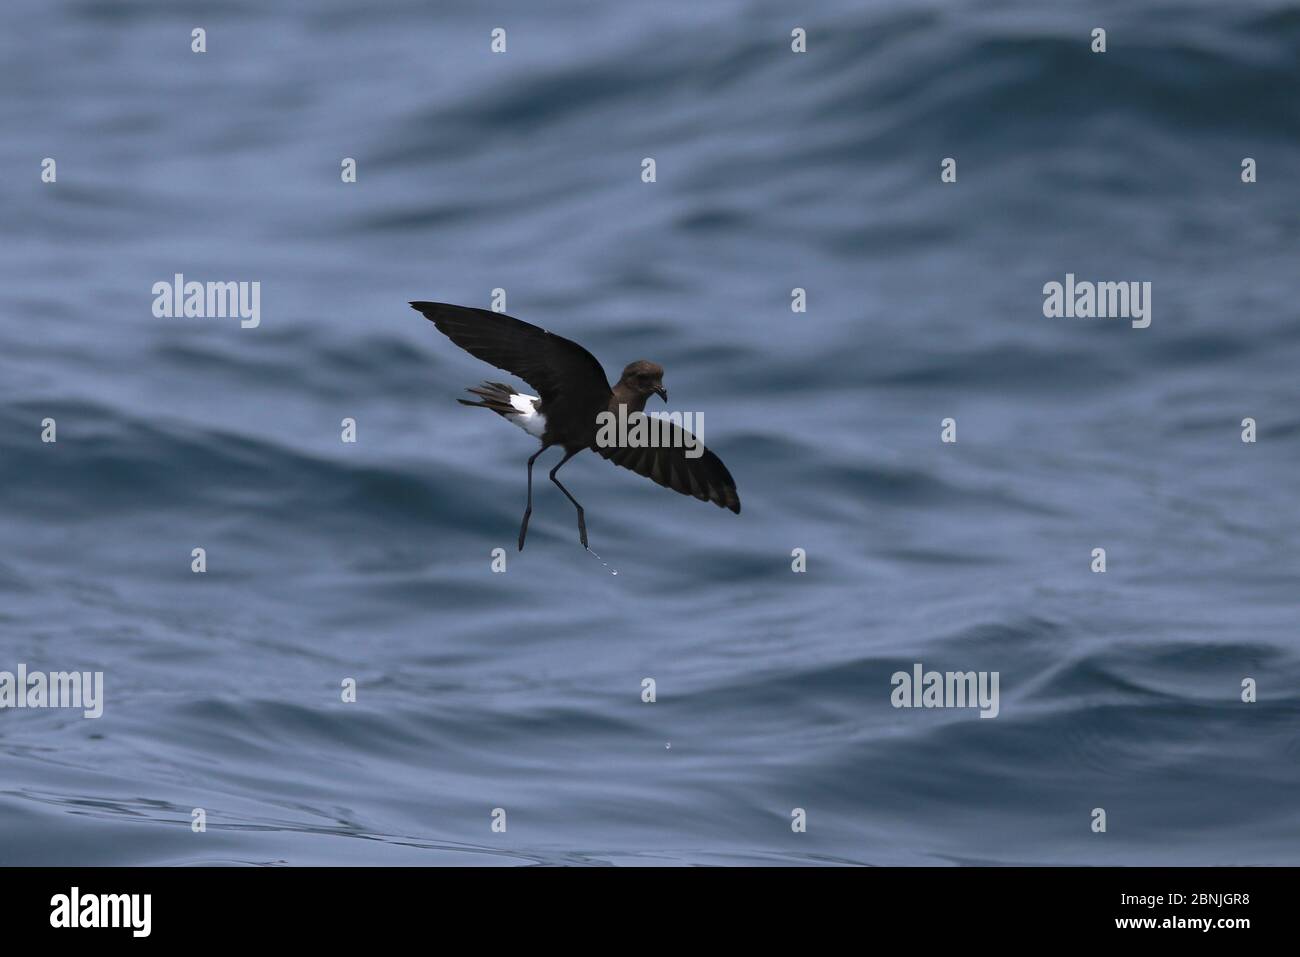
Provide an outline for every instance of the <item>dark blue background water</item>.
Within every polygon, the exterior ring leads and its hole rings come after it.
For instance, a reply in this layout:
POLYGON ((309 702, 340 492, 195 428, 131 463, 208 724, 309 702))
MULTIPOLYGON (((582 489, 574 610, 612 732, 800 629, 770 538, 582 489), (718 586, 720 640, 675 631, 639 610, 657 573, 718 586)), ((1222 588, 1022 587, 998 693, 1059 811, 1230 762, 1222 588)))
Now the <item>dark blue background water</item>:
POLYGON ((1300 9, 1293 3, 771 3, 83 2, 8 5, 0 105, 0 669, 103 670, 108 703, 98 722, 69 711, 0 711, 0 864, 45 863, 1300 863, 1297 440, 1300 9), (633 358, 663 362, 674 407, 705 412, 707 440, 737 476, 741 517, 671 493, 587 454, 564 470, 614 577, 578 547, 569 503, 543 481, 526 552, 514 553, 530 439, 453 399, 493 370, 462 354, 405 304, 422 297, 487 306, 492 288, 507 289, 509 312, 582 341, 614 372, 633 358), (1001 672, 1001 715, 892 709, 890 675, 913 665, 1001 672), (1042 288, 1063 276, 1153 282, 1153 325, 1043 318, 1042 288), (151 285, 179 271, 191 279, 261 281, 263 324, 153 318, 151 285), (1109 53, 1089 52, 1092 27, 1108 28, 1109 53), (790 52, 791 27, 808 29, 809 53, 790 52), (1259 680, 1259 703, 1238 700, 1244 676, 1259 680), (1088 571, 1093 547, 1108 549, 1108 573, 1088 571), (359 443, 339 442, 342 418, 358 420, 359 443), (1259 161, 1259 183, 1240 183, 1244 156, 1259 161), (209 573, 190 573, 193 547, 207 548, 209 573), (1239 441, 1243 417, 1259 421, 1258 444, 1239 441), (340 182, 342 157, 358 159, 358 183, 340 182), (207 28, 208 53, 190 52, 192 27, 207 28), (496 26, 508 29, 508 54, 488 51, 496 26), (958 419, 957 445, 938 441, 946 416, 958 419), (808 574, 790 572, 792 548, 808 550, 808 574), (1090 833, 1092 808, 1108 810, 1108 833, 1090 833), (938 181, 946 156, 958 158, 958 183, 938 181), (808 313, 790 312, 793 287, 808 289, 808 313), (39 442, 44 417, 58 420, 58 443, 39 442), (640 702, 642 678, 658 680, 658 703, 640 702), (489 554, 508 548, 508 572, 492 575, 489 554), (39 182, 45 156, 58 160, 57 184, 39 182), (658 183, 640 182, 644 156, 658 160, 658 183), (190 832, 193 807, 208 810, 207 834, 190 832), (808 810, 808 833, 791 833, 793 807, 808 810), (490 832, 492 808, 508 810, 508 832, 490 832), (355 706, 339 700, 347 676, 360 682, 355 706))

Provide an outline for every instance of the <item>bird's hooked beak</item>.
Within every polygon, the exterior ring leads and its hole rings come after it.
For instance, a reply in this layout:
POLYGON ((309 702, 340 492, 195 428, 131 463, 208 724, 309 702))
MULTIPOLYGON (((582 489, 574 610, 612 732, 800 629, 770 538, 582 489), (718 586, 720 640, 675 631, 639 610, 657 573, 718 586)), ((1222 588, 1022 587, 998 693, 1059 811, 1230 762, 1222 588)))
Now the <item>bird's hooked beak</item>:
POLYGON ((667 390, 660 385, 653 391, 666 403, 668 400, 668 395, 667 390))

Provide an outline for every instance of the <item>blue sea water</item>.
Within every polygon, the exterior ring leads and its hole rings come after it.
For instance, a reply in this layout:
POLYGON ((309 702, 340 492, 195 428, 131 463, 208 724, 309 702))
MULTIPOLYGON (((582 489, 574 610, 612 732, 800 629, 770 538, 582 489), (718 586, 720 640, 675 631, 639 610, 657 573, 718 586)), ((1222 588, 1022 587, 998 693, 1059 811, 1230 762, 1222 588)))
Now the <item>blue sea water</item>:
POLYGON ((0 34, 0 670, 103 671, 105 712, 0 709, 0 864, 1300 864, 1299 290, 1300 6, 1287 2, 1040 3, 966 0, 688 3, 18 2, 0 34), (638 357, 662 362, 674 408, 704 412, 707 441, 737 478, 740 517, 665 490, 587 454, 564 467, 604 566, 578 546, 572 508, 540 475, 528 548, 514 551, 531 440, 492 415, 455 404, 464 387, 501 374, 459 351, 405 303, 426 298, 483 306, 502 287, 510 313, 584 343, 612 374, 638 357), (1000 673, 1000 713, 893 708, 890 676, 914 666, 1000 673), (1042 286, 1065 278, 1152 282, 1152 323, 1044 318, 1042 286), (261 324, 154 317, 152 285, 185 278, 261 282, 261 324), (942 158, 958 160, 958 182, 940 183, 942 158), (1257 160, 1258 183, 1242 184, 1242 158, 1257 160), (340 182, 342 158, 357 160, 357 183, 340 182), (807 29, 808 53, 790 51, 795 26, 807 29), (340 442, 342 419, 356 419, 358 442, 340 442), (207 30, 207 53, 190 52, 193 28, 207 30), (57 183, 40 182, 43 158, 57 160, 57 183), (208 572, 191 573, 193 548, 206 549, 208 572), (507 53, 490 52, 495 27, 507 29, 507 53))

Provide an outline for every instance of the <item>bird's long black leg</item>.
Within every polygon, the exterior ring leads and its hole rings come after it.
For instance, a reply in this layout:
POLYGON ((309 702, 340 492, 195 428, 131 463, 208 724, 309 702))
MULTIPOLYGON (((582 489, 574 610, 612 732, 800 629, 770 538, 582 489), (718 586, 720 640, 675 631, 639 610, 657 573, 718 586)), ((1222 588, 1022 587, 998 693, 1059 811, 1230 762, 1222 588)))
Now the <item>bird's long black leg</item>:
POLYGON ((545 445, 527 460, 527 503, 520 530, 518 542, 518 549, 522 551, 524 544, 529 521, 532 509, 532 471, 535 460, 549 447, 545 445))
POLYGON ((581 544, 586 548, 588 544, 583 508, 565 487, 557 480, 556 474, 562 466, 582 449, 580 448, 575 450, 567 450, 564 458, 549 472, 549 477, 574 505, 577 511, 578 523, 581 544))

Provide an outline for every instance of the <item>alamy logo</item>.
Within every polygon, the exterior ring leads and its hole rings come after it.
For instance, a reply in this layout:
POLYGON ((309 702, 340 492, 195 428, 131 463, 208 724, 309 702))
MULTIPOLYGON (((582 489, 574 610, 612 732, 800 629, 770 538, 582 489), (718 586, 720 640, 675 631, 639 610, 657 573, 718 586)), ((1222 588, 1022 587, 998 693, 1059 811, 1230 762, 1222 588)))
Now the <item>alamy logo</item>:
POLYGON ((0 708, 71 708, 82 709, 84 718, 97 719, 103 714, 103 672, 28 672, 26 664, 19 664, 16 673, 0 670, 0 708))
POLYGON ((669 447, 684 448, 686 458, 695 459, 703 455, 703 413, 680 412, 660 413, 650 415, 640 412, 628 413, 625 405, 619 405, 617 415, 611 411, 603 411, 597 415, 598 431, 595 444, 601 448, 622 448, 669 447))
POLYGON ((1043 315, 1049 318, 1094 318, 1109 319, 1124 318, 1131 319, 1132 328, 1147 328, 1152 320, 1151 281, 1106 282, 1076 281, 1073 273, 1066 273, 1065 284, 1051 280, 1043 286, 1043 315))
POLYGON ((55 928, 131 928, 134 937, 148 937, 151 932, 151 894, 81 894, 78 887, 73 886, 68 894, 54 895, 50 901, 51 906, 50 925, 55 928))
POLYGON ((890 696, 893 708, 980 708, 980 718, 995 718, 999 713, 999 672, 924 672, 922 663, 914 663, 912 673, 901 671, 893 673, 891 680, 894 689, 890 696))
POLYGON ((152 292, 155 297, 152 310, 156 318, 240 318, 241 328, 257 328, 260 324, 260 281, 212 282, 185 281, 182 274, 175 274, 172 282, 160 281, 153 284, 152 292))

